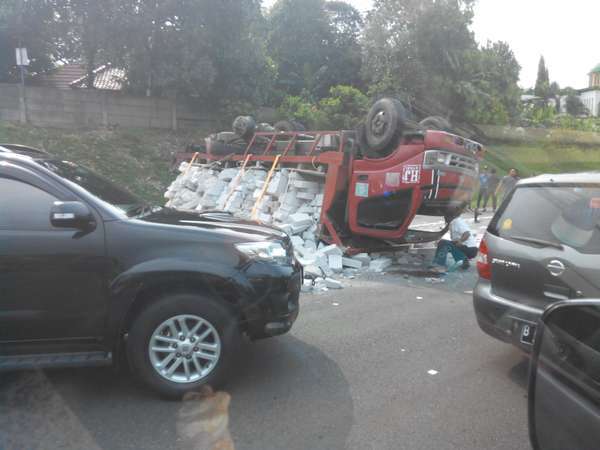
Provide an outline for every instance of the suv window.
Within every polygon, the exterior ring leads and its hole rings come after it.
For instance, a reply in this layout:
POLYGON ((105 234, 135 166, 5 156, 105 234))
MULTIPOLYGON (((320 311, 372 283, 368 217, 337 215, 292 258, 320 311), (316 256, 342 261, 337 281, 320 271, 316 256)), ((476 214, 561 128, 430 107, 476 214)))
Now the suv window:
POLYGON ((523 186, 516 189, 502 212, 490 225, 489 232, 506 239, 527 238, 545 241, 569 246, 583 253, 600 253, 600 186, 576 186, 523 186))
POLYGON ((50 210, 54 202, 60 200, 50 194, 38 188, 26 183, 12 179, 0 177, 0 191, 2 194, 0 197, 0 229, 9 230, 23 230, 27 231, 46 230, 51 229, 50 220, 50 210))

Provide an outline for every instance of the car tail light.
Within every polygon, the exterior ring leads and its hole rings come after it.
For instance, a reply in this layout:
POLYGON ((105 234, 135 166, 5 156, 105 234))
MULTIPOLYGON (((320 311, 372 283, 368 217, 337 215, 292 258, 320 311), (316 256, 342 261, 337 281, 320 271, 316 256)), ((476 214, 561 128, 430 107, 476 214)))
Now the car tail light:
POLYGON ((491 279, 491 265, 488 258, 488 248, 485 239, 483 239, 480 244, 479 251, 477 257, 477 267, 478 273, 480 277, 488 280, 491 279))

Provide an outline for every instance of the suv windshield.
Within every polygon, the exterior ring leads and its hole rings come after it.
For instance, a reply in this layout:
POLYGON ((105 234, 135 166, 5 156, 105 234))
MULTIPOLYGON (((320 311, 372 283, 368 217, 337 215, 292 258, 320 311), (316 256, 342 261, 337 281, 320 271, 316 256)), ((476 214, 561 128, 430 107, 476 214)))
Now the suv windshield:
POLYGON ((59 176, 81 187, 100 200, 113 206, 119 209, 130 217, 143 213, 146 207, 143 201, 132 194, 120 188, 107 179, 97 174, 82 166, 69 161, 57 160, 43 160, 38 162, 44 167, 59 176))
POLYGON ((572 186, 525 186, 517 188, 505 208, 491 224, 489 230, 494 234, 503 238, 545 246, 560 246, 564 245, 574 248, 583 253, 596 254, 600 249, 600 186, 570 185, 572 186))

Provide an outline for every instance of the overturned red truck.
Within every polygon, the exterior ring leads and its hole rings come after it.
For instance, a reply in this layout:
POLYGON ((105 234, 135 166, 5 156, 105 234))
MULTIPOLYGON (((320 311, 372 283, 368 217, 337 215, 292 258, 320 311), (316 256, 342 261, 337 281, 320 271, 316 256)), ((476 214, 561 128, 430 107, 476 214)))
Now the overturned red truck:
POLYGON ((374 104, 362 125, 357 130, 323 131, 306 131, 296 122, 281 122, 267 131, 256 131, 256 126, 250 117, 239 117, 234 124, 235 133, 209 138, 201 145, 197 145, 178 155, 177 162, 185 160, 195 163, 219 162, 224 167, 261 163, 268 169, 292 168, 307 176, 312 176, 324 183, 324 195, 320 221, 320 237, 323 241, 344 247, 349 254, 365 251, 385 250, 392 247, 438 240, 447 230, 433 232, 414 230, 409 227, 417 215, 443 216, 468 204, 477 185, 478 163, 484 152, 481 144, 444 130, 446 121, 440 118, 430 118, 412 126, 406 111, 399 101, 392 99, 381 99, 374 104))

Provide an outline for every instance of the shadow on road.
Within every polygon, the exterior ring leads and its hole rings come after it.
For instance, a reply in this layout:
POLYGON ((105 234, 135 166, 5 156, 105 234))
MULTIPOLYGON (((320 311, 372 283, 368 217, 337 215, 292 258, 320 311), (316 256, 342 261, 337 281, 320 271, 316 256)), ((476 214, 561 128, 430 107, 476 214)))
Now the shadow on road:
POLYGON ((318 349, 289 335, 252 344, 244 342, 235 372, 224 391, 194 397, 184 402, 164 401, 138 385, 126 371, 118 373, 111 369, 85 369, 50 371, 33 371, 2 374, 0 380, 0 449, 24 448, 31 449, 69 448, 78 449, 179 449, 232 448, 230 435, 237 449, 256 448, 284 448, 290 440, 301 439, 307 448, 343 448, 353 421, 353 406, 349 386, 338 366, 318 349))
POLYGON ((516 384, 526 390, 527 390, 528 386, 529 360, 529 357, 523 356, 520 362, 511 368, 509 372, 509 378, 516 384))

